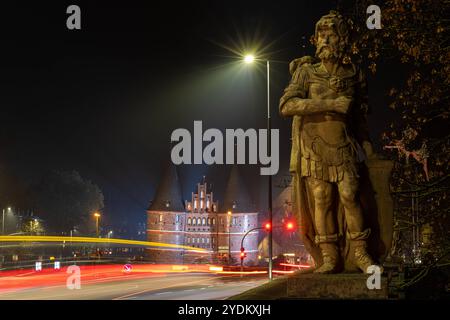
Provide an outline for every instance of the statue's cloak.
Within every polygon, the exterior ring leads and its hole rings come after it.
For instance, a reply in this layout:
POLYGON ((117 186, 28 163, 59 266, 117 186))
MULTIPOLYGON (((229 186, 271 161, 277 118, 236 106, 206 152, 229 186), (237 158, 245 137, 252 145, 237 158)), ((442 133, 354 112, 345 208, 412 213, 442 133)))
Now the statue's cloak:
MULTIPOLYGON (((390 248, 392 239, 392 225, 393 207, 389 192, 389 178, 392 165, 388 160, 380 160, 373 158, 362 162, 360 170, 360 186, 359 197, 366 227, 370 228, 371 232, 368 242, 368 252, 378 262, 382 262, 390 248)), ((293 116, 292 125, 292 145, 290 161, 290 171, 292 175, 292 198, 293 212, 300 227, 300 237, 306 249, 312 256, 318 267, 323 263, 322 255, 319 247, 315 242, 316 231, 314 225, 314 198, 308 191, 305 180, 301 175, 301 154, 300 139, 302 132, 303 116, 293 116)), ((352 263, 353 259, 352 254, 351 242, 346 239, 347 227, 345 220, 343 205, 339 202, 339 197, 334 196, 334 210, 339 240, 338 244, 340 249, 344 269, 350 271, 356 270, 356 266, 352 263)), ((313 63, 313 57, 303 57, 292 62, 290 67, 293 78, 290 85, 286 89, 280 101, 280 110, 285 102, 294 97, 305 98, 305 92, 295 81, 295 71, 304 64, 313 63)), ((364 95, 365 84, 361 84, 361 91, 357 100, 363 111, 359 114, 358 119, 352 119, 357 124, 353 131, 357 142, 369 141, 366 118, 367 108, 364 109, 364 95)), ((337 195, 336 187, 333 192, 337 195)))

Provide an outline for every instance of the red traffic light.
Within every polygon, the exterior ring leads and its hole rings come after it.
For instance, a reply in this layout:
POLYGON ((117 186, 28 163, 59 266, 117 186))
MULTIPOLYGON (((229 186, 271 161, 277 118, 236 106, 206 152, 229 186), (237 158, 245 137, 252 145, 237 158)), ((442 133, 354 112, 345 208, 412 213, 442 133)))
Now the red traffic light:
POLYGON ((246 256, 245 249, 244 247, 241 247, 241 250, 240 257, 242 261, 246 256))
POLYGON ((264 226, 264 227, 266 231, 270 231, 271 229, 271 224, 270 223, 266 223, 264 226))
POLYGON ((286 229, 290 231, 294 230, 295 226, 293 222, 292 221, 288 221, 287 223, 286 221, 286 229))

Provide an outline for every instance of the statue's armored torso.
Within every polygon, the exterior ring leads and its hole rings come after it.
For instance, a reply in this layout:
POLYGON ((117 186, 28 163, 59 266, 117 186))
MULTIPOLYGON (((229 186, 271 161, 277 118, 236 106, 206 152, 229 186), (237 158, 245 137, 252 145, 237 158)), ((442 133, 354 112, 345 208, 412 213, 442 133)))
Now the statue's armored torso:
MULTIPOLYGON (((300 142, 301 150, 301 175, 331 182, 337 182, 343 179, 344 173, 357 177, 357 163, 363 160, 361 156, 361 150, 347 124, 348 116, 340 113, 324 111, 303 117, 303 123, 300 142)), ((322 64, 301 66, 303 75, 299 78, 303 81, 305 93, 309 99, 335 99, 341 96, 353 97, 358 78, 355 71, 352 67, 339 69, 335 75, 330 75, 322 64)))

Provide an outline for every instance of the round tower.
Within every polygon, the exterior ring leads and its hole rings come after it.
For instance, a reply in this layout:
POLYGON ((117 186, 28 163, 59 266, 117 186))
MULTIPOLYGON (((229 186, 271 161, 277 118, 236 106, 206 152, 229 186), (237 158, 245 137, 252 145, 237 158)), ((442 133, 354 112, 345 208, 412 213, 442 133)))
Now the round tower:
MULTIPOLYGON (((185 215, 185 210, 182 199, 181 187, 176 168, 171 162, 166 169, 155 195, 147 211, 147 237, 148 241, 184 245, 185 215)), ((153 262, 160 263, 183 263, 183 249, 165 248, 147 248, 148 258, 153 262)))

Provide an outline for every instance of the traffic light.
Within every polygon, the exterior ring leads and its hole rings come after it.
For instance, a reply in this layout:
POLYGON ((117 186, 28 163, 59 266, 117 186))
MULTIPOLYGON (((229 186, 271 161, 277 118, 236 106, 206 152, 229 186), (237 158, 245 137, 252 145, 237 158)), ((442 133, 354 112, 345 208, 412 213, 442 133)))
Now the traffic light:
POLYGON ((240 257, 242 261, 245 257, 246 259, 247 254, 245 252, 245 248, 243 247, 241 247, 241 250, 240 257))
POLYGON ((268 222, 266 223, 265 223, 264 227, 266 231, 270 231, 272 227, 271 225, 272 224, 268 222))
POLYGON ((285 224, 286 230, 289 231, 293 231, 295 229, 295 225, 293 221, 287 221, 285 224))

